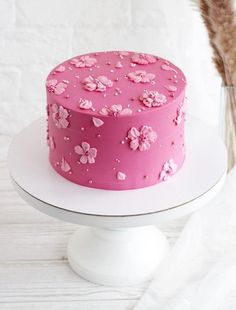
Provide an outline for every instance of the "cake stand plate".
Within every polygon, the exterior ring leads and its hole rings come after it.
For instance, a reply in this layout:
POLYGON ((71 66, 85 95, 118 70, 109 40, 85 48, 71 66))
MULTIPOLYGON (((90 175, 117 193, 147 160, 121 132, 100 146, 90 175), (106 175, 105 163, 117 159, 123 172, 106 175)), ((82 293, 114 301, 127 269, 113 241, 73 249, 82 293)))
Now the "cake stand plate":
POLYGON ((44 213, 62 220, 83 225, 72 237, 68 246, 68 259, 73 270, 83 277, 93 282, 106 285, 132 285, 142 282, 151 278, 157 266, 167 253, 169 248, 168 243, 163 233, 154 226, 158 223, 183 216, 202 206, 215 196, 222 186, 226 175, 227 167, 227 157, 224 145, 219 137, 200 121, 190 117, 186 125, 186 137, 187 153, 185 162, 180 171, 167 182, 141 189, 121 191, 111 191, 89 188, 77 185, 68 181, 56 173, 51 167, 48 161, 48 152, 46 144, 46 120, 42 118, 32 123, 13 139, 8 155, 8 165, 11 177, 15 188, 22 198, 34 207, 44 213))

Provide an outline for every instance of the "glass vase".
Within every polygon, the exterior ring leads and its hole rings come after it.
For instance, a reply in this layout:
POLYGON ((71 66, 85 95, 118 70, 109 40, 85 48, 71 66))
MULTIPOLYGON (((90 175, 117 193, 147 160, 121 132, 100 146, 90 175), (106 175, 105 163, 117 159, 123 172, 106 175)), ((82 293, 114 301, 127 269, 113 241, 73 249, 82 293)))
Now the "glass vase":
POLYGON ((221 92, 221 102, 220 121, 221 135, 223 139, 227 149, 228 157, 228 171, 232 169, 236 163, 236 87, 232 86, 224 86, 223 84, 221 92))

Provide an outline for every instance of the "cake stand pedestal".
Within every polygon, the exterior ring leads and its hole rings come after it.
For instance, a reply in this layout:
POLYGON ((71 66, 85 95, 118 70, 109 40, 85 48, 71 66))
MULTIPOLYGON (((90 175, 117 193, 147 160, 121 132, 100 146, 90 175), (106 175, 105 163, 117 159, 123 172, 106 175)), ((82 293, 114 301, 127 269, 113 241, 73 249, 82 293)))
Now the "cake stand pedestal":
POLYGON ((185 162, 181 170, 168 181, 157 185, 142 189, 122 191, 108 191, 82 187, 68 181, 56 173, 50 166, 48 159, 48 152, 45 140, 46 132, 46 119, 40 119, 34 122, 15 137, 9 149, 8 162, 11 177, 15 188, 25 201, 40 211, 61 220, 82 225, 69 241, 68 250, 68 258, 70 265, 74 271, 86 279, 96 283, 115 286, 120 285, 133 285, 150 279, 161 261, 167 253, 169 248, 168 242, 162 232, 155 227, 158 223, 183 216, 202 206, 215 196, 222 186, 226 175, 227 165, 227 159, 225 147, 219 137, 200 121, 190 118, 186 125, 186 137, 187 153, 185 162))

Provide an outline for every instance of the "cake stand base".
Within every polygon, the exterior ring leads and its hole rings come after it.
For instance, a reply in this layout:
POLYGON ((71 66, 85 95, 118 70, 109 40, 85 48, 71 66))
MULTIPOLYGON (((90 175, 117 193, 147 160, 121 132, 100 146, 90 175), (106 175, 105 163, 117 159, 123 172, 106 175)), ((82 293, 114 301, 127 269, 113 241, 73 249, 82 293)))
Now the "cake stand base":
POLYGON ((158 265, 168 252, 169 246, 167 239, 158 229, 153 226, 146 226, 144 227, 121 229, 113 229, 95 228, 81 227, 71 238, 68 245, 68 258, 70 265, 74 271, 84 278, 92 282, 104 285, 110 285, 121 286, 138 284, 151 279, 158 265))
POLYGON ((81 276, 90 281, 101 284, 116 286, 137 284, 151 278, 158 265, 168 252, 168 242, 162 233, 156 229, 154 225, 184 216, 203 206, 217 194, 223 185, 227 169, 227 157, 225 148, 221 140, 207 127, 198 120, 190 118, 186 125, 186 139, 187 151, 184 165, 177 174, 167 182, 141 189, 121 191, 111 191, 101 190, 79 186, 63 178, 52 169, 48 162, 48 152, 45 141, 46 119, 37 120, 15 137, 9 149, 8 158, 8 164, 11 177, 16 190, 22 198, 35 208, 46 214, 67 222, 83 225, 72 237, 68 246, 68 259, 73 270, 81 276))

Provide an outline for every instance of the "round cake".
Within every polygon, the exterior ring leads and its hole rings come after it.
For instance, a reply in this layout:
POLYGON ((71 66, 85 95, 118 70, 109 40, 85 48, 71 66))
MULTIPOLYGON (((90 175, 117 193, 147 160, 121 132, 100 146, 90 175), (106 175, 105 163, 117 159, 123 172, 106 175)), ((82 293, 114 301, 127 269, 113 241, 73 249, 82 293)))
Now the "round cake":
POLYGON ((77 56, 62 63, 51 71, 46 81, 47 97, 48 129, 49 160, 56 172, 68 180, 83 186, 109 190, 122 190, 142 188, 167 180, 179 170, 183 164, 185 156, 184 137, 185 93, 186 82, 185 77, 181 70, 168 61, 156 56, 142 53, 122 51, 108 51, 77 56))

